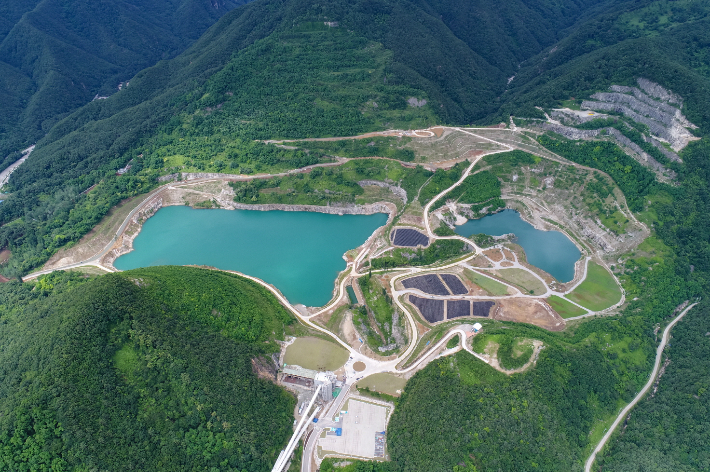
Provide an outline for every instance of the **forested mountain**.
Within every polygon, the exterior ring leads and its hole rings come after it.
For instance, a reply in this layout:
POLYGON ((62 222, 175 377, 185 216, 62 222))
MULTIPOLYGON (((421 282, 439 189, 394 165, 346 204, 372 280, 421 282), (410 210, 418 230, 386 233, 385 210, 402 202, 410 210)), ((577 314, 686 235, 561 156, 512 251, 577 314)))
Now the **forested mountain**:
MULTIPOLYGON (((1 0, 0 5, 0 132, 0 157, 4 158, 13 151, 34 143, 61 119, 96 96, 108 96, 114 93, 138 71, 154 64, 159 60, 173 57, 199 38, 205 30, 226 12, 245 1, 239 0, 189 0, 117 1, 1 0)), ((8 159, 0 168, 6 167, 13 159, 8 159)))
MULTIPOLYGON (((19 276, 40 265, 59 248, 84 236, 120 200, 153 189, 161 173, 245 168, 268 172, 313 164, 323 157, 253 142, 258 139, 347 135, 387 128, 414 128, 434 124, 491 124, 517 116, 542 116, 535 106, 561 106, 607 89, 611 84, 634 85, 639 77, 649 78, 683 97, 683 112, 703 138, 682 150, 675 185, 657 185, 652 175, 631 158, 594 143, 577 143, 545 135, 540 142, 565 158, 608 172, 654 231, 653 254, 640 251, 619 264, 629 304, 621 316, 589 321, 559 335, 519 325, 507 325, 498 332, 545 340, 546 345, 536 369, 515 377, 501 376, 461 355, 434 362, 412 379, 395 410, 388 439, 393 463, 354 465, 362 470, 580 470, 600 418, 611 418, 646 380, 655 346, 653 332, 686 300, 707 296, 710 286, 710 109, 710 6, 697 0, 571 1, 352 0, 316 3, 306 0, 258 0, 227 13, 182 54, 137 73, 121 91, 83 106, 49 128, 30 158, 13 175, 6 200, 0 204, 0 245, 13 251, 2 272, 19 276), (606 334, 626 347, 614 352, 606 349, 606 334), (114 172, 131 161, 133 167, 121 177, 114 172)), ((144 469, 189 468, 196 448, 214 450, 208 464, 235 458, 230 467, 265 470, 288 433, 292 401, 252 374, 246 360, 269 351, 268 334, 289 321, 267 296, 239 279, 187 269, 153 269, 108 276, 89 282, 69 276, 42 279, 35 288, 14 283, 0 287, 0 410, 2 459, 14 465, 30 458, 111 470, 115 459, 144 469), (254 337, 240 338, 204 305, 191 316, 185 296, 209 295, 205 288, 222 287, 217 292, 237 308, 233 327, 256 324, 254 337), (255 430, 230 428, 243 407, 277 431, 247 458, 230 452, 255 430), (234 385, 221 382, 225 369, 233 369, 250 392, 260 392, 276 406, 265 412, 261 403, 234 406, 226 401, 234 385), (191 409, 193 399, 225 420, 223 450, 216 447, 215 422, 191 409), (267 313, 248 319, 249 299, 266 303, 267 313), (82 437, 98 433, 109 447, 88 449, 82 437), (180 362, 148 366, 144 360, 163 356, 180 362), (221 365, 207 361, 222 351, 232 353, 221 365), (203 388, 217 389, 216 397, 201 399, 203 388), (86 366, 91 375, 79 376, 76 366, 86 366)), ((600 463, 608 470, 631 470, 646 462, 680 470, 707 469, 707 356, 695 351, 707 346, 707 303, 698 305, 678 327, 669 354, 671 361, 655 397, 644 400, 600 463)), ((3 6, 5 41, 40 3, 17 2, 3 6)), ((24 90, 18 64, 0 74, 6 90, 24 90)), ((96 81, 96 89, 129 79, 107 67, 106 82, 96 81)), ((180 50, 170 33, 161 40, 166 47, 153 60, 180 50)), ((128 63, 135 51, 127 46, 115 55, 128 63)), ((96 58, 115 64, 98 41, 96 58)))
POLYGON ((570 35, 523 64, 517 76, 510 84, 499 116, 506 116, 510 113, 530 116, 535 113, 533 106, 553 106, 571 98, 585 98, 598 91, 606 90, 610 84, 634 85, 637 77, 643 77, 660 84, 683 97, 686 105, 684 112, 692 122, 708 126, 710 122, 710 110, 701 104, 707 103, 710 77, 710 5, 703 1, 676 2, 661 0, 645 0, 633 2, 623 2, 600 11, 569 31, 570 35))
POLYGON ((369 0, 316 3, 304 0, 261 0, 229 12, 184 54, 138 73, 128 86, 106 100, 95 100, 52 127, 32 155, 13 175, 10 187, 15 192, 0 206, 0 246, 13 246, 13 261, 5 270, 11 274, 22 273, 47 259, 57 248, 82 236, 116 201, 154 186, 155 173, 165 168, 164 156, 181 147, 181 154, 193 157, 194 168, 214 167, 214 160, 229 164, 230 157, 244 153, 244 145, 254 139, 346 135, 392 127, 419 127, 437 122, 467 123, 495 112, 508 77, 517 62, 556 42, 562 30, 599 1, 550 2, 539 0, 518 1, 502 8, 484 2, 474 3, 369 0), (135 158, 132 173, 117 182, 113 172, 135 158), (82 191, 101 181, 91 196, 83 196, 82 191), (451 13, 455 10, 465 13, 465 21, 451 13))
POLYGON ((283 389, 253 373, 252 358, 267 366, 270 353, 278 350, 273 333, 281 333, 294 320, 267 290, 252 282, 229 274, 192 268, 164 267, 105 276, 89 281, 76 273, 52 274, 35 284, 7 283, 0 287, 0 471, 134 470, 173 471, 198 470, 269 471, 291 430, 295 399, 283 389))

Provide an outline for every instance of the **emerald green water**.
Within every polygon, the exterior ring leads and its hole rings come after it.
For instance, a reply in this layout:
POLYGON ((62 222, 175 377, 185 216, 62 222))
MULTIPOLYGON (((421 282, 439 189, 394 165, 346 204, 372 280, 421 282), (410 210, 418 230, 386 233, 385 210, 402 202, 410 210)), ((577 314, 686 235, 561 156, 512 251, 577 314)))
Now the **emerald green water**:
POLYGON ((337 274, 347 266, 342 256, 345 252, 362 244, 379 227, 387 222, 387 214, 363 215, 335 215, 311 212, 260 211, 242 210, 198 210, 187 207, 175 206, 160 209, 155 215, 146 221, 140 233, 134 241, 134 250, 116 260, 114 266, 120 270, 159 265, 204 265, 241 272, 261 279, 276 286, 292 303, 301 303, 308 306, 322 306, 330 300, 337 274))
POLYGON ((465 237, 469 237, 474 234, 484 233, 493 236, 500 236, 505 234, 514 233, 517 238, 517 243, 524 248, 529 263, 545 271, 561 282, 566 282, 574 279, 574 264, 580 258, 581 254, 578 248, 565 234, 558 231, 545 231, 539 230, 522 219, 517 211, 511 210, 504 211, 475 220, 470 220, 466 223, 456 228, 456 232, 465 237))

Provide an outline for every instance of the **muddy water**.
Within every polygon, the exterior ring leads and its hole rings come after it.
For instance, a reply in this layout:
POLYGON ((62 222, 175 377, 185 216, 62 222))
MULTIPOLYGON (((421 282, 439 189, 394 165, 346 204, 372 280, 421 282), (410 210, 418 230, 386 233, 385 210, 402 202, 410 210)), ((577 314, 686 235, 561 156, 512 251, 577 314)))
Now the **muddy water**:
POLYGON ((520 217, 519 213, 513 210, 505 210, 496 214, 487 216, 477 220, 471 220, 456 228, 456 232, 466 238, 474 234, 483 233, 492 236, 497 236, 512 233, 518 238, 517 242, 525 251, 529 263, 547 272, 561 282, 571 281, 574 277, 574 265, 581 255, 580 251, 572 241, 563 233, 556 231, 543 231, 535 228, 520 217))
POLYGON ((161 209, 144 224, 141 232, 134 241, 134 250, 116 260, 114 266, 120 270, 159 265, 204 265, 237 271, 254 276, 274 285, 293 303, 301 303, 308 306, 322 306, 330 300, 337 274, 347 266, 342 256, 346 251, 358 247, 379 227, 387 222, 387 214, 363 215, 336 215, 308 212, 229 210, 197 210, 187 207, 175 206, 161 209))

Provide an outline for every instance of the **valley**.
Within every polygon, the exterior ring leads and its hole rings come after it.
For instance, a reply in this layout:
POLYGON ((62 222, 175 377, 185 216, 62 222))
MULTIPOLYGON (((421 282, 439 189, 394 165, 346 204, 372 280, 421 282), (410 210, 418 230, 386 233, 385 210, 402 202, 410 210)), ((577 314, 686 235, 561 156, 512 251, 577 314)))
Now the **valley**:
MULTIPOLYGON (((509 376, 533 366, 546 342, 534 338, 534 348, 513 364, 498 354, 497 335, 487 336, 486 329, 504 321, 529 323, 554 332, 564 330, 568 322, 614 312, 625 303, 624 290, 605 266, 610 248, 566 226, 543 204, 535 208, 535 224, 554 231, 575 248, 578 244, 577 256, 568 262, 573 275, 560 280, 528 262, 525 251, 508 237, 487 242, 484 250, 472 239, 457 235, 446 226, 448 212, 456 214, 459 225, 462 213, 473 217, 470 207, 452 200, 440 203, 482 169, 520 170, 514 163, 521 161, 540 166, 528 153, 512 154, 513 145, 496 141, 488 129, 443 128, 387 134, 411 137, 411 141, 444 138, 444 149, 452 146, 449 136, 457 136, 453 145, 460 154, 428 163, 434 174, 400 195, 402 181, 385 180, 386 186, 379 187, 373 179, 359 182, 364 191, 353 201, 320 206, 260 202, 271 179, 311 178, 315 170, 354 167, 356 174, 373 162, 391 174, 390 166, 404 166, 399 178, 408 179, 407 163, 337 156, 334 163, 319 164, 277 175, 181 175, 185 180, 169 181, 137 204, 131 203, 99 226, 117 230, 96 230, 83 241, 50 260, 46 268, 24 278, 29 281, 55 270, 78 269, 93 265, 110 272, 142 265, 179 263, 215 267, 246 278, 268 289, 309 332, 323 334, 347 350, 349 359, 344 367, 336 369, 346 393, 363 380, 390 373, 405 380, 434 361, 463 351, 509 376), (208 223, 194 220, 197 216, 239 208, 266 210, 277 225, 286 224, 275 210, 310 211, 341 214, 386 212, 388 221, 374 232, 368 230, 359 238, 367 240, 344 255, 347 266, 337 277, 332 299, 318 308, 301 305, 319 273, 296 277, 305 287, 290 286, 291 282, 267 282, 272 276, 255 277, 259 263, 276 257, 288 272, 290 265, 305 265, 267 251, 255 259, 257 266, 234 271, 225 257, 191 256, 188 263, 178 255, 189 251, 180 245, 195 244, 197 248, 216 249, 216 232, 224 231, 223 223, 210 230, 208 223), (419 268, 379 268, 387 258, 409 245, 422 245, 430 248, 444 242, 461 242, 470 249, 419 268), (191 243, 195 236, 180 233, 172 246, 168 242, 172 236, 156 234, 155 249, 133 248, 146 222, 160 224, 167 208, 175 205, 197 208, 167 226, 173 234, 181 228, 197 228, 211 235, 212 242, 191 243), (249 203, 239 203, 239 185, 251 185, 255 181, 268 183, 249 203), (431 195, 432 177, 462 166, 457 178, 431 195), (449 286, 443 291, 407 285, 407 280, 433 276, 449 286), (423 200, 422 217, 415 225, 401 226, 401 217, 407 214, 408 206, 423 200), (393 235, 407 227, 425 239, 412 243, 393 235), (120 259, 136 255, 137 250, 144 251, 142 258, 123 266, 120 259), (355 309, 346 289, 353 287, 360 309, 355 309), (570 305, 575 316, 568 316, 569 308, 554 312, 561 303, 570 305), (600 292, 585 286, 591 283, 607 284, 600 292), (359 310, 372 314, 362 320, 359 310), (378 191, 371 195, 366 190, 374 187, 378 191), (90 248, 102 248, 91 256, 90 248), (491 341, 476 342, 478 336, 491 341), (500 149, 491 151, 491 143, 500 149), (413 302, 416 298, 430 303, 413 302)), ((325 458, 311 442, 306 441, 304 469, 312 459, 317 465, 325 458)), ((524 141, 522 131, 509 132, 509 142, 524 141)), ((556 156, 556 161, 584 172, 584 168, 556 156)), ((317 441, 321 430, 316 428, 309 441, 317 441)), ((336 402, 358 397, 343 393, 336 402)), ((302 254, 307 258, 318 252, 311 249, 302 254)), ((526 178, 522 193, 529 187, 531 177, 526 178)), ((240 223, 232 231, 246 231, 240 223)), ((256 239, 268 245, 266 235, 256 239)), ((341 138, 327 142, 347 141, 352 138, 341 138)), ((505 205, 517 202, 512 195, 505 205)), ((243 246, 233 238, 229 240, 238 247, 243 246)), ((192 210, 175 208, 183 213, 192 210)), ((310 192, 304 189, 294 195, 310 192)))
POLYGON ((470 0, 332 0, 165 0, 124 3, 0 0, 0 444, 1 471, 128 470, 375 472, 602 471, 697 472, 710 468, 709 325, 710 220, 710 7, 699 0, 512 0, 498 4, 470 0))

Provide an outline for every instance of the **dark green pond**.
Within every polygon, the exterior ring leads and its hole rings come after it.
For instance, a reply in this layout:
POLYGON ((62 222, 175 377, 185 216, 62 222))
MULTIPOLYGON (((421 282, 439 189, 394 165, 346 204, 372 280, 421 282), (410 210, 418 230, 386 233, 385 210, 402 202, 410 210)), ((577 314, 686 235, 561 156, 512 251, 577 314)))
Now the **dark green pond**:
POLYGON ((535 228, 520 217, 519 213, 513 210, 504 210, 504 211, 475 220, 470 220, 466 223, 456 228, 456 232, 465 237, 469 237, 474 234, 483 233, 492 236, 500 236, 505 234, 514 233, 517 238, 517 242, 525 251, 528 263, 545 271, 561 282, 568 282, 574 278, 574 263, 582 256, 576 245, 564 234, 558 231, 543 231, 535 228))
POLYGON ((358 247, 379 227, 387 222, 387 214, 363 215, 335 215, 311 212, 260 211, 240 210, 198 210, 187 207, 175 206, 161 209, 147 221, 134 241, 134 251, 115 260, 114 266, 120 270, 159 265, 203 265, 241 272, 261 279, 276 286, 292 303, 301 303, 308 306, 322 306, 330 300, 337 274, 347 267, 342 255, 347 251, 358 247))

